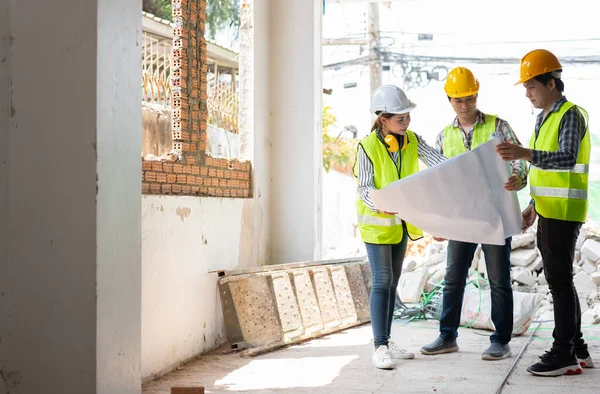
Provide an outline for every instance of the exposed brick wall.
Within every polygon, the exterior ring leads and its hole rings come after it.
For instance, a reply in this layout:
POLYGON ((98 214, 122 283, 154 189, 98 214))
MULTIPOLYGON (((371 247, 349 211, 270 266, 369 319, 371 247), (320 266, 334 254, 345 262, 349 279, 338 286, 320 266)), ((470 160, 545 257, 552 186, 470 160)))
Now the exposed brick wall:
POLYGON ((141 191, 145 194, 167 194, 246 198, 251 197, 251 162, 213 158, 206 154, 207 126, 208 113, 206 104, 207 96, 207 73, 206 42, 204 38, 206 14, 206 0, 173 0, 173 58, 172 66, 173 104, 173 149, 181 153, 180 159, 171 154, 160 161, 142 160, 143 179, 141 191))

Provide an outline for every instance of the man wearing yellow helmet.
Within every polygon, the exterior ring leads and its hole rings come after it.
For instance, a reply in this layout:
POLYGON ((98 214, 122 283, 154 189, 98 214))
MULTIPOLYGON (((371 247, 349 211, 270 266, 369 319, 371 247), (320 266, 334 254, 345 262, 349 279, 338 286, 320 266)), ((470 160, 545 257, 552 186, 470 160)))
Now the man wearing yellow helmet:
POLYGON ((519 84, 523 84, 527 97, 534 107, 542 110, 537 117, 534 131, 528 149, 510 144, 499 145, 497 151, 504 160, 525 159, 531 163, 530 182, 532 201, 523 212, 523 228, 530 227, 538 216, 537 245, 542 256, 545 275, 553 298, 555 327, 553 333, 554 341, 551 350, 540 357, 540 361, 530 366, 527 371, 536 375, 549 376, 581 373, 581 367, 594 367, 581 331, 581 311, 578 297, 573 281, 573 265, 575 246, 582 224, 586 220, 588 204, 587 196, 591 141, 588 129, 588 115, 584 109, 568 101, 563 94, 564 84, 561 78, 562 66, 556 56, 547 50, 538 49, 527 53, 521 60, 519 84))
MULTIPOLYGON (((470 70, 463 67, 458 67, 449 72, 445 85, 445 90, 450 103, 456 114, 455 120, 439 134, 435 145, 439 152, 450 158, 471 150, 488 141, 493 136, 499 136, 506 142, 520 144, 514 132, 506 121, 494 115, 485 114, 477 108, 479 83, 470 70)), ((511 286, 510 269, 511 237, 502 245, 482 245, 491 291, 491 316, 496 330, 490 338, 490 345, 481 356, 485 360, 500 360, 511 356, 510 343, 513 326, 513 295, 511 286)), ((478 244, 449 240, 447 250, 447 266, 444 281, 442 309, 440 321, 440 334, 434 342, 421 348, 422 353, 428 355, 447 353, 458 351, 457 339, 466 280, 473 257, 478 244)), ((505 184, 505 189, 510 191, 522 189, 526 185, 527 167, 524 160, 516 160, 511 163, 513 174, 505 184)))

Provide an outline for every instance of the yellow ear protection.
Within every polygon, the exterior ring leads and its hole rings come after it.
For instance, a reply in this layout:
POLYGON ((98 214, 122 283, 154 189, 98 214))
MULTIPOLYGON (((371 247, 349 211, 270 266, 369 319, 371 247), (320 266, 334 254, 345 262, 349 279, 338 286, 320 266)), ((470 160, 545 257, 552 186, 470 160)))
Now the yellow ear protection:
POLYGON ((408 143, 408 138, 407 134, 402 135, 398 135, 390 133, 382 141, 388 150, 393 153, 399 151, 401 151, 405 149, 408 143), (400 145, 400 140, 401 142, 402 145, 400 145))

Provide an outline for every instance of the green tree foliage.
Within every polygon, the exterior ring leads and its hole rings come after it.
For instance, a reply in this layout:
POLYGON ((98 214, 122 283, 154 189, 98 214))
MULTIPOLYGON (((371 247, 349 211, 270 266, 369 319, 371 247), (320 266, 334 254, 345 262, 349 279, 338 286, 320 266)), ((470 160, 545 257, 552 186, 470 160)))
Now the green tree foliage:
POLYGON ((351 175, 358 141, 353 139, 343 139, 332 137, 328 134, 329 128, 338 120, 331 112, 331 106, 323 106, 322 125, 323 167, 328 172, 332 167, 338 171, 351 175))
MULTIPOLYGON (((205 34, 208 38, 214 39, 218 31, 224 29, 231 29, 237 38, 240 25, 240 0, 207 0, 207 18, 206 20, 207 30, 205 34)), ((142 6, 144 11, 166 20, 172 20, 172 4, 171 0, 142 0, 142 6)))
POLYGON ((240 0, 207 0, 207 18, 206 22, 207 26, 207 30, 205 34, 208 38, 214 39, 216 35, 217 31, 224 29, 233 29, 237 38, 240 25, 240 0))
POLYGON ((143 11, 147 12, 163 19, 172 20, 172 4, 171 0, 142 0, 142 7, 143 11))

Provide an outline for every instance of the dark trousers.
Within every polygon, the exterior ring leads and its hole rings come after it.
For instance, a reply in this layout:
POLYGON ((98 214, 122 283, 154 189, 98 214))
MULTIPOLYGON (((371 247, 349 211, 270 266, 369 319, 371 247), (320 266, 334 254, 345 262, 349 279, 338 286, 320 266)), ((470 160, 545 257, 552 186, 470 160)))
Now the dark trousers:
MULTIPOLYGON (((485 257, 486 267, 491 289, 491 317, 495 327, 495 332, 490 336, 490 341, 505 344, 510 343, 513 326, 513 294, 511 286, 510 267, 511 238, 505 239, 505 245, 481 245, 485 257)), ((458 335, 457 330, 459 326, 468 270, 473 259, 477 244, 449 240, 448 244, 447 265, 444 281, 442 307, 440 322, 440 337, 445 341, 453 341, 458 335)))
POLYGON ((582 338, 581 325, 581 310, 578 296, 573 281, 573 264, 576 241, 579 235, 582 223, 552 219, 539 216, 537 232, 537 245, 542 255, 544 272, 553 298, 555 327, 553 331, 553 349, 565 353, 573 353, 574 347, 581 348, 586 346, 582 338))

